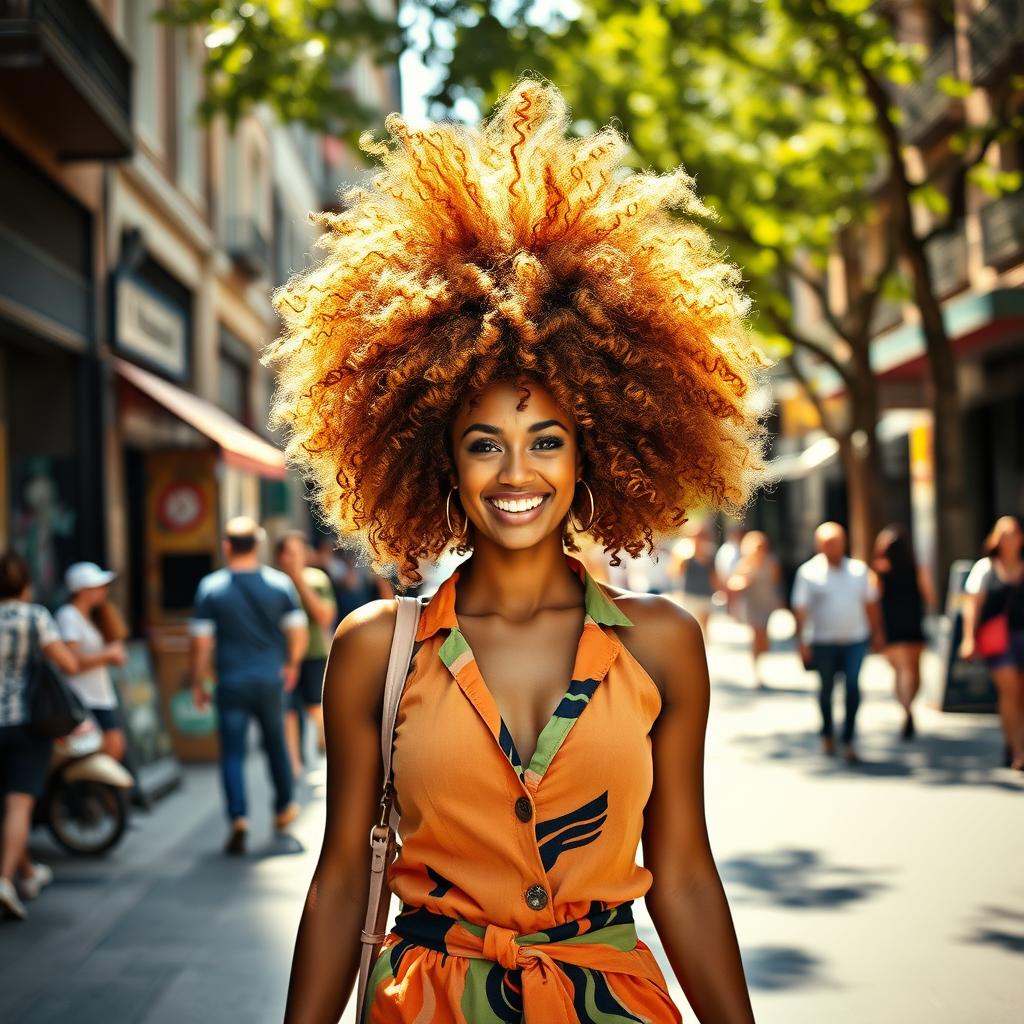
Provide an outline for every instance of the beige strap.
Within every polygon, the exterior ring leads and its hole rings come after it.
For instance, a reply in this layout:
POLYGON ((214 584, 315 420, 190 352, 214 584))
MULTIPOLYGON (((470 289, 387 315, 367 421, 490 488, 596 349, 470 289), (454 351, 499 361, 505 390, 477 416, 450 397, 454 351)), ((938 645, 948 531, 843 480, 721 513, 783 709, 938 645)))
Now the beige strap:
POLYGON ((381 725, 381 746, 384 782, 382 791, 380 821, 372 828, 370 836, 371 858, 366 917, 360 938, 362 945, 357 991, 356 1020, 362 1021, 370 973, 385 937, 391 895, 387 885, 387 870, 395 855, 398 818, 391 781, 392 750, 397 712, 415 646, 415 639, 422 603, 416 598, 398 597, 396 622, 387 671, 381 725))

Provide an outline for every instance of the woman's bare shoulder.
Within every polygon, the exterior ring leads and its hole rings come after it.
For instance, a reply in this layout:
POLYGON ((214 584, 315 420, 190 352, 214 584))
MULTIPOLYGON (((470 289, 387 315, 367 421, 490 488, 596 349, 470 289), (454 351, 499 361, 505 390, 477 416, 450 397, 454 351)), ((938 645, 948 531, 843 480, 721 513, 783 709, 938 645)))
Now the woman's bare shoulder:
POLYGON ((396 599, 378 599, 370 602, 349 613, 337 627, 331 648, 325 680, 325 697, 333 676, 339 680, 337 688, 344 689, 353 699, 371 702, 379 700, 384 688, 390 651, 396 623, 398 603, 396 599))
POLYGON ((673 600, 662 595, 641 594, 606 585, 606 590, 619 608, 634 625, 617 629, 617 635, 627 649, 662 689, 671 674, 670 668, 679 661, 704 657, 704 643, 701 629, 694 617, 673 600))

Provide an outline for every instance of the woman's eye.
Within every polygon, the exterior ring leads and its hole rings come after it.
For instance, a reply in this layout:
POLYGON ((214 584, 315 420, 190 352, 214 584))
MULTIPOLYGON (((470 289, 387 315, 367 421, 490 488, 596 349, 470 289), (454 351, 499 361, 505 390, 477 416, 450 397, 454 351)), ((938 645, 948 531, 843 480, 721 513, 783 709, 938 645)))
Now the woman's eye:
POLYGON ((482 453, 500 450, 494 442, 487 439, 480 439, 470 444, 469 451, 473 453, 482 453))
POLYGON ((536 441, 535 448, 542 450, 554 450, 564 446, 564 442, 561 438, 554 436, 543 436, 536 441))

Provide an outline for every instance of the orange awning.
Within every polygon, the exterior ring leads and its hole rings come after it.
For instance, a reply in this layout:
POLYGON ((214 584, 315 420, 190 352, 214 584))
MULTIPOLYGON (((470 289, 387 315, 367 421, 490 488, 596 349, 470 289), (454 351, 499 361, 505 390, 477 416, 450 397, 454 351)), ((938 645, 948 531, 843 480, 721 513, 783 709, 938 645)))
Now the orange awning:
POLYGON ((140 391, 214 442, 221 450, 225 463, 267 478, 282 479, 286 476, 285 454, 215 405, 127 361, 114 357, 113 364, 118 374, 140 391))

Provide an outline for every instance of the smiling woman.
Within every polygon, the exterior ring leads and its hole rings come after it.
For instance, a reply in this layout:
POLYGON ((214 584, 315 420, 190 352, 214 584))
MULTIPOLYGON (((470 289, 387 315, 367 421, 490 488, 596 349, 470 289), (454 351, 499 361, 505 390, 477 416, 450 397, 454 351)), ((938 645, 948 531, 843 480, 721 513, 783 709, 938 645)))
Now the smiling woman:
POLYGON ((666 953, 700 1020, 745 1024, 753 1020, 734 929, 706 834, 702 781, 708 681, 700 628, 672 602, 601 587, 571 555, 577 534, 590 533, 610 553, 636 554, 679 524, 696 503, 735 510, 744 502, 760 465, 760 434, 747 397, 759 359, 743 327, 748 303, 738 289, 739 271, 716 254, 705 231, 676 212, 704 213, 686 174, 622 176, 625 142, 610 129, 583 139, 566 139, 567 111, 553 87, 523 81, 481 129, 441 124, 413 133, 397 115, 386 121, 394 143, 367 146, 385 165, 369 189, 349 192, 343 214, 321 216, 327 259, 277 293, 287 330, 266 356, 280 371, 273 416, 289 431, 288 455, 310 478, 322 516, 346 539, 414 583, 420 565, 451 548, 471 555, 424 606, 395 721, 392 773, 385 777, 380 746, 383 692, 398 615, 396 601, 378 601, 345 618, 335 635, 324 681, 329 806, 323 848, 300 924, 286 1014, 288 1024, 337 1022, 354 980, 368 863, 365 841, 383 784, 401 809, 401 849, 387 876, 403 907, 373 967, 360 1019, 365 1024, 675 1024, 681 1018, 651 950, 636 934, 632 904, 643 897, 666 953))
POLYGON ((744 326, 749 302, 739 289, 740 270, 720 258, 704 228, 677 213, 712 215, 700 202, 686 173, 621 175, 627 144, 611 128, 584 139, 566 139, 567 112, 556 90, 528 81, 513 92, 480 130, 447 123, 412 132, 396 114, 386 121, 394 143, 365 144, 385 165, 369 189, 348 192, 343 213, 318 215, 328 258, 278 291, 275 302, 288 329, 264 356, 280 372, 272 419, 288 431, 288 455, 312 482, 323 517, 343 537, 364 542, 378 565, 396 564, 406 580, 416 580, 418 561, 436 559, 449 544, 444 512, 452 467, 450 424, 466 397, 497 381, 531 380, 545 384, 580 435, 580 445, 595 503, 591 533, 611 551, 636 555, 658 535, 678 527, 687 510, 701 504, 738 511, 761 467, 757 414, 747 399, 760 356, 744 326))

